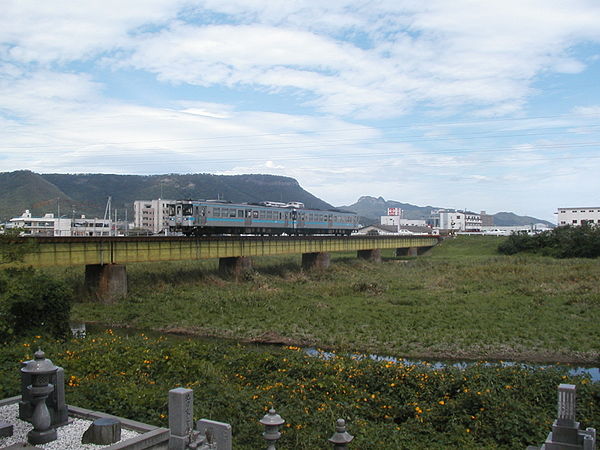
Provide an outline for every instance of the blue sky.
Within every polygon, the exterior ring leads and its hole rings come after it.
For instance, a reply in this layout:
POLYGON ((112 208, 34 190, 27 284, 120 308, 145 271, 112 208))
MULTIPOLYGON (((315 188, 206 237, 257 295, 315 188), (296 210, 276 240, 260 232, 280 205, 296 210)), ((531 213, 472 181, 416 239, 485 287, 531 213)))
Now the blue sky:
POLYGON ((596 0, 452 0, 329 1, 203 0, 53 1, 3 0, 0 8, 0 171, 27 169, 40 173, 114 173, 129 174, 208 173, 224 174, 265 173, 295 177, 306 190, 335 205, 348 205, 364 194, 415 204, 525 214, 553 221, 558 206, 600 206, 600 3, 596 0))

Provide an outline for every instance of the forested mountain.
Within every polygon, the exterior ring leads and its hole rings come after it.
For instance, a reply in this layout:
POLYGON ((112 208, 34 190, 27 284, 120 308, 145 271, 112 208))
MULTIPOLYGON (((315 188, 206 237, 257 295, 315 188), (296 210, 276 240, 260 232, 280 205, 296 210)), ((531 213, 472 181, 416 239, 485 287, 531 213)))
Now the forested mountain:
POLYGON ((294 178, 268 175, 236 175, 232 176, 203 174, 174 174, 145 176, 133 175, 87 174, 38 174, 28 171, 17 171, 8 173, 0 173, 0 222, 19 215, 27 209, 37 216, 50 212, 66 216, 85 214, 92 217, 103 217, 108 197, 112 197, 112 208, 117 210, 119 217, 123 218, 127 209, 129 219, 133 217, 133 201, 138 200, 147 200, 159 198, 170 199, 224 199, 236 202, 253 202, 269 200, 282 202, 299 201, 312 208, 327 209, 332 206, 304 190, 294 178))
MULTIPOLYGON (((67 217, 84 215, 103 218, 108 197, 112 198, 112 209, 117 209, 118 217, 124 219, 126 210, 129 220, 133 219, 133 204, 134 200, 169 199, 223 199, 235 202, 249 202, 268 201, 287 202, 296 201, 303 202, 308 208, 328 209, 332 206, 303 189, 295 179, 281 176, 252 174, 248 175, 173 174, 142 176, 136 175, 93 174, 38 174, 30 171, 0 172, 0 223, 21 214, 27 209, 35 216, 51 213, 67 217)), ((363 224, 379 223, 379 217, 387 214, 387 208, 394 207, 401 208, 408 219, 428 219, 432 209, 441 209, 433 206, 422 207, 365 195, 352 205, 338 207, 347 210, 357 212, 363 224)), ((495 225, 522 225, 536 223, 550 223, 540 219, 503 212, 494 215, 495 225)))

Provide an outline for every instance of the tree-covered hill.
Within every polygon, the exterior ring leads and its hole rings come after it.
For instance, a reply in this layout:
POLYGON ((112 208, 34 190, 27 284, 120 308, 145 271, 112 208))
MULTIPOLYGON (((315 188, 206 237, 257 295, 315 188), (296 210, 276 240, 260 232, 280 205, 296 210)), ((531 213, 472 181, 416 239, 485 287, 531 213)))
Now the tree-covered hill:
POLYGON ((298 201, 305 203, 307 207, 326 209, 333 207, 305 190, 293 178, 269 175, 250 175, 174 174, 143 176, 135 175, 91 174, 38 174, 28 171, 0 173, 0 221, 22 214, 27 208, 35 215, 51 212, 67 216, 84 214, 94 217, 103 217, 108 197, 112 197, 112 208, 118 210, 119 217, 124 217, 126 208, 131 219, 134 201, 160 198, 171 199, 224 199, 236 202, 279 201, 285 202, 298 201))

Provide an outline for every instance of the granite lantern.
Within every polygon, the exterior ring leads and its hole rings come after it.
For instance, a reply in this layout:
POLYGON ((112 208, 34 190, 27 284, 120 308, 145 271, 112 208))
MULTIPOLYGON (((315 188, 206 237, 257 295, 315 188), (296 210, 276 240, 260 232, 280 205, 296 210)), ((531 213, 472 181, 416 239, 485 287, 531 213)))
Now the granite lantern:
POLYGON ((267 414, 259 421, 265 427, 265 431, 263 434, 264 439, 267 441, 268 446, 267 450, 275 450, 275 444, 279 439, 281 437, 281 433, 279 431, 279 427, 285 422, 278 413, 277 415, 275 411, 272 407, 267 414))
POLYGON ((56 440, 57 436, 56 428, 51 427, 51 417, 45 401, 55 388, 50 382, 51 377, 58 369, 50 359, 45 358, 45 354, 41 349, 34 353, 34 359, 29 362, 20 370, 31 377, 32 383, 27 388, 31 396, 31 401, 33 405, 33 411, 31 422, 34 428, 27 434, 29 443, 34 444, 44 444, 56 440))

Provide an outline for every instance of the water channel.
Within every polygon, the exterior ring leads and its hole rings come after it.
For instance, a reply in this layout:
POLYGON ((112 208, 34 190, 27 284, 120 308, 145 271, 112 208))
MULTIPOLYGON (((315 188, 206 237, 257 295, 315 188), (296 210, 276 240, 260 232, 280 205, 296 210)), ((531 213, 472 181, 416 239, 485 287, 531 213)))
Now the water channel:
MULTIPOLYGON (((255 351, 271 351, 278 350, 282 346, 271 344, 245 344, 235 340, 224 339, 196 336, 187 336, 128 328, 112 328, 117 335, 127 336, 138 335, 142 333, 150 337, 167 337, 173 340, 185 340, 192 339, 209 343, 220 342, 228 342, 232 344, 246 345, 255 351)), ((376 361, 389 361, 406 365, 419 365, 429 367, 433 370, 449 367, 464 368, 479 362, 468 360, 426 360, 401 358, 389 356, 356 354, 347 354, 356 359, 369 358, 376 361)), ((593 381, 600 382, 600 367, 592 367, 560 363, 552 364, 504 361, 487 361, 483 363, 490 366, 498 365, 505 366, 519 366, 543 369, 554 367, 567 369, 570 375, 589 375, 593 381)), ((77 332, 84 336, 86 332, 95 333, 103 332, 106 328, 102 326, 80 324, 76 327, 72 327, 73 334, 77 332)), ((325 359, 332 358, 339 355, 333 352, 322 351, 311 347, 301 349, 308 355, 325 359)))

